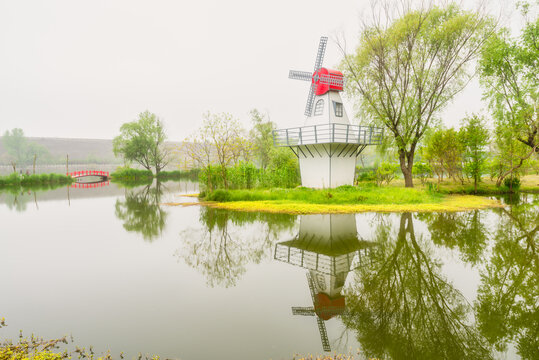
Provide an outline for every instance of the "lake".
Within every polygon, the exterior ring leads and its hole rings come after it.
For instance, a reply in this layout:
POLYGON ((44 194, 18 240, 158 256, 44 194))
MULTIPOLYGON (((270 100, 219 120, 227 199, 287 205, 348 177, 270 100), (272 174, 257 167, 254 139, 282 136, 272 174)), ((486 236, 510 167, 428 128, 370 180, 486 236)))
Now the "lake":
POLYGON ((358 358, 403 359, 539 359, 539 196, 528 194, 506 199, 507 208, 456 213, 401 214, 289 215, 232 212, 197 206, 168 206, 163 203, 196 201, 180 195, 197 192, 196 183, 168 182, 125 189, 114 184, 88 189, 65 187, 42 192, 0 193, 0 318, 5 316, 8 326, 0 329, 0 339, 17 339, 20 331, 54 339, 70 333, 78 346, 92 346, 98 353, 110 349, 113 355, 159 354, 162 359, 292 359, 295 354, 352 353, 358 358))

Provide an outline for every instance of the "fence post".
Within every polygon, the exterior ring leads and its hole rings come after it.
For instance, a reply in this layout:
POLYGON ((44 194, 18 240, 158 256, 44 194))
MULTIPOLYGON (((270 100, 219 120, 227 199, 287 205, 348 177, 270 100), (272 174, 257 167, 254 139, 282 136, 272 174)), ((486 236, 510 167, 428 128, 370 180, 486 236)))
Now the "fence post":
POLYGON ((316 145, 318 143, 317 138, 317 127, 318 126, 314 125, 315 140, 316 145))
POLYGON ((286 134, 287 146, 289 146, 289 136, 288 129, 286 129, 286 134))
POLYGON ((346 137, 346 143, 348 143, 349 131, 350 125, 347 124, 346 137))
POLYGON ((299 131, 299 140, 301 145, 303 144, 302 139, 302 129, 300 126, 299 131))

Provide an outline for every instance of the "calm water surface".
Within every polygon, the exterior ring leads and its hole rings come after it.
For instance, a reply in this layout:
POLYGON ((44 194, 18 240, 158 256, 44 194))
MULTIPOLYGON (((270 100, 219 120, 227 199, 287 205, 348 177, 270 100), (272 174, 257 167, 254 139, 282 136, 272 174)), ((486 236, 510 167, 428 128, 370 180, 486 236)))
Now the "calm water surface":
POLYGON ((539 242, 539 196, 527 195, 508 201, 514 205, 501 209, 457 213, 324 215, 297 216, 231 212, 194 206, 184 207, 162 205, 171 202, 195 201, 180 194, 196 192, 196 184, 169 182, 127 189, 112 185, 94 189, 60 188, 47 192, 0 193, 0 317, 6 317, 7 327, 0 329, 0 339, 16 339, 20 330, 52 339, 71 333, 79 346, 92 345, 98 351, 111 350, 114 355, 148 353, 172 359, 290 359, 296 354, 360 351, 359 358, 402 359, 539 359, 539 263, 537 249, 539 242))

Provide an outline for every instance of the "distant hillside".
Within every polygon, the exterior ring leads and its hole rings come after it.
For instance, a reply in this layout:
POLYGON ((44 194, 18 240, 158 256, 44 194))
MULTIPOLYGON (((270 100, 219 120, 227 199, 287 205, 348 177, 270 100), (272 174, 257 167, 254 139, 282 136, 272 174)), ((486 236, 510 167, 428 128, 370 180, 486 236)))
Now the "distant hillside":
MULTIPOLYGON (((48 164, 65 164, 66 156, 68 153, 70 164, 86 164, 90 163, 113 164, 122 164, 122 159, 115 157, 112 148, 112 140, 106 139, 87 139, 65 138, 27 137, 28 141, 33 142, 44 147, 50 154, 50 158, 37 162, 41 164, 44 162, 48 164)), ((2 140, 0 136, 0 164, 7 165, 10 163, 5 160, 7 154, 2 144, 2 140)), ((180 152, 175 156, 179 159, 173 162, 176 167, 180 161, 185 162, 185 155, 180 152)), ((175 148, 179 148, 182 143, 176 142, 171 142, 167 144, 175 148)))

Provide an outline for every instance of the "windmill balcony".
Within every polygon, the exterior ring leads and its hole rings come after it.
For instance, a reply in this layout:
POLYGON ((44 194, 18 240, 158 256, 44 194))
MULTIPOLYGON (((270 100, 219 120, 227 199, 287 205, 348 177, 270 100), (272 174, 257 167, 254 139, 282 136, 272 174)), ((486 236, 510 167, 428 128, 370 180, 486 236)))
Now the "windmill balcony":
POLYGON ((377 145, 381 143, 383 136, 383 128, 334 123, 324 124, 283 129, 273 131, 274 146, 287 147, 303 145, 336 143, 347 144, 370 145, 377 145))

